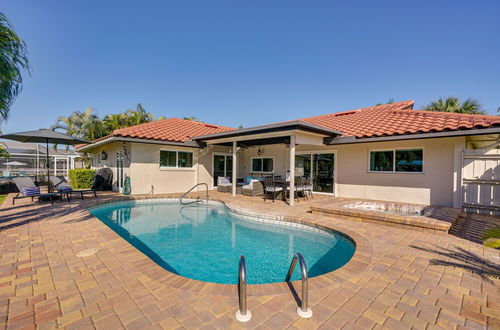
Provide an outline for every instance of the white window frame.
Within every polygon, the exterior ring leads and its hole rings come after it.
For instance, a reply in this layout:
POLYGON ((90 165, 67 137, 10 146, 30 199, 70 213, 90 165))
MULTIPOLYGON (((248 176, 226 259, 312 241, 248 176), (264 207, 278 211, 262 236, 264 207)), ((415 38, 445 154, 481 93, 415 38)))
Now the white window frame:
POLYGON ((402 148, 397 148, 375 149, 368 149, 368 163, 367 167, 368 169, 368 173, 383 174, 424 174, 425 170, 425 147, 406 147, 402 148), (403 150, 422 150, 422 172, 414 172, 396 171, 396 151, 400 151, 403 150), (371 152, 386 152, 391 150, 393 154, 393 171, 374 171, 370 170, 370 166, 371 152))
POLYGON ((275 159, 273 156, 265 156, 260 157, 260 156, 258 157, 251 157, 250 162, 250 173, 257 173, 270 174, 274 173, 275 159), (262 170, 263 168, 263 159, 272 159, 273 165, 272 171, 254 171, 253 168, 253 160, 256 159, 262 159, 262 170))
POLYGON ((159 154, 159 158, 158 162, 160 170, 194 170, 195 168, 195 160, 194 153, 193 151, 181 150, 164 149, 160 149, 159 154), (162 166, 161 163, 161 153, 162 151, 173 152, 177 153, 176 154, 176 166, 162 166), (179 152, 190 153, 191 153, 192 157, 192 166, 190 167, 179 167, 179 152))

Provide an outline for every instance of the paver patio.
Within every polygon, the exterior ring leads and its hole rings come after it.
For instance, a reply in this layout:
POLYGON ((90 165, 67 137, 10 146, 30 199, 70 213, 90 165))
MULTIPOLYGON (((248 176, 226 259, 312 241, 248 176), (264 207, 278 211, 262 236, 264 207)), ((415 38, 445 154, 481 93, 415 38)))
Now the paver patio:
MULTIPOLYGON (((274 215, 355 234, 353 238, 370 251, 363 256, 367 263, 358 273, 341 281, 334 281, 321 288, 312 286, 310 293, 310 303, 314 314, 311 319, 300 319, 295 312, 297 305, 289 289, 271 293, 253 292, 247 303, 254 317, 247 323, 236 322, 237 299, 234 286, 228 290, 223 285, 207 284, 172 276, 87 212, 85 207, 94 203, 96 199, 74 200, 70 203, 38 204, 23 199, 12 206, 10 195, 0 209, 0 325, 9 328, 52 328, 56 327, 109 329, 120 328, 282 328, 369 329, 373 328, 420 329, 500 328, 500 252, 451 235, 443 236, 374 224, 349 221, 308 213, 311 203, 329 203, 325 196, 290 208, 283 203, 248 197, 211 192, 211 198, 224 201, 232 208, 243 211, 274 215), (78 258, 77 252, 95 248, 99 250, 93 255, 78 258)), ((101 193, 98 201, 117 199, 118 194, 101 193)))

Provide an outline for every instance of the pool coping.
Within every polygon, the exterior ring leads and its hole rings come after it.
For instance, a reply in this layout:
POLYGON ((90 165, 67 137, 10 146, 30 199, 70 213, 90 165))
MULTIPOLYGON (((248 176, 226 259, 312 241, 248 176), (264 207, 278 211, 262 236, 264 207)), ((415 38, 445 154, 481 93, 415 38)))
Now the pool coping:
MULTIPOLYGON (((335 228, 334 223, 326 225, 312 222, 300 216, 281 216, 252 212, 237 207, 223 200, 210 198, 210 201, 221 203, 227 207, 228 211, 242 217, 257 219, 295 223, 323 230, 330 230, 348 237, 355 242, 356 248, 353 256, 343 267, 316 277, 309 278, 309 290, 319 290, 335 286, 343 282, 357 278, 366 270, 371 262, 373 254, 373 248, 367 238, 353 231, 335 228)), ((186 290, 190 292, 209 295, 238 296, 237 284, 222 284, 195 280, 172 273, 163 268, 89 212, 94 207, 121 201, 160 200, 170 201, 176 197, 148 196, 119 196, 93 202, 84 207, 85 211, 94 219, 123 240, 157 267, 150 267, 146 270, 142 271, 145 276, 166 286, 177 289, 186 290)), ((288 282, 277 282, 279 283, 255 284, 248 284, 247 289, 248 296, 265 296, 289 294, 291 289, 288 282)), ((301 286, 301 280, 290 282, 295 289, 301 286)), ((138 268, 143 265, 143 261, 132 260, 131 263, 137 263, 138 268)))

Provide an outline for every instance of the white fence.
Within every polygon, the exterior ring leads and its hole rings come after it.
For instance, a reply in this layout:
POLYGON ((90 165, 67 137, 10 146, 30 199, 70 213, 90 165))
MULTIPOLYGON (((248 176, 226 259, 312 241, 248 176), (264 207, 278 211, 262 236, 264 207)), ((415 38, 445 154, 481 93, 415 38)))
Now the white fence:
POLYGON ((466 211, 471 212, 500 215, 500 149, 493 149, 486 152, 472 151, 468 151, 464 152, 463 157, 462 182, 463 182, 462 191, 462 206, 466 211))

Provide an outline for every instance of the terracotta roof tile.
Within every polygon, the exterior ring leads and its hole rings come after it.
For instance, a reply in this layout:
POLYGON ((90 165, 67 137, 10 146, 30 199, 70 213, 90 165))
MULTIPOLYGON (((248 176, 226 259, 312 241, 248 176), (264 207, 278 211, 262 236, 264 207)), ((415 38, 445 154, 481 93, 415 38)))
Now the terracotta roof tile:
POLYGON ((116 130, 112 133, 112 136, 130 137, 179 142, 190 141, 192 137, 229 131, 235 129, 211 124, 176 118, 170 118, 166 119, 138 125, 116 130))
POLYGON ((462 129, 485 128, 495 126, 500 126, 500 116, 495 116, 479 115, 413 110, 414 100, 389 104, 317 116, 299 119, 303 121, 332 129, 343 131, 343 136, 354 136, 359 138, 368 137, 410 134, 456 130, 462 129))

